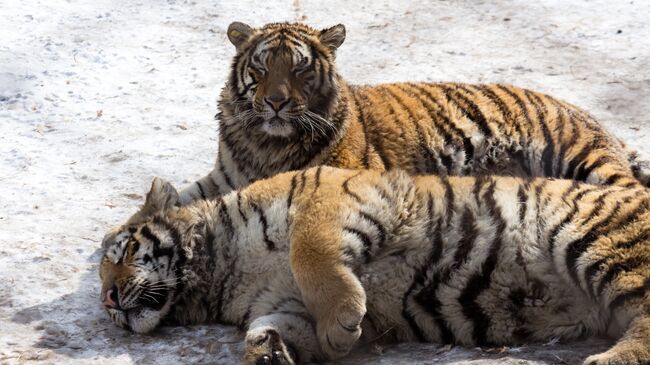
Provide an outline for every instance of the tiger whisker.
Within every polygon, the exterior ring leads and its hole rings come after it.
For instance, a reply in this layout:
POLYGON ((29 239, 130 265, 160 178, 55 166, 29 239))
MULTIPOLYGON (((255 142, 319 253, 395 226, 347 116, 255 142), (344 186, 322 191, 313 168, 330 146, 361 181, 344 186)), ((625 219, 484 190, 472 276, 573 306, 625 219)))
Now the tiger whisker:
POLYGON ((305 119, 310 125, 314 126, 318 130, 320 134, 325 136, 326 135, 325 131, 323 127, 330 127, 326 120, 323 119, 323 120, 316 118, 314 113, 307 110, 304 114, 305 119))
POLYGON ((313 143, 314 137, 314 129, 312 125, 308 122, 304 116, 301 115, 294 119, 301 125, 302 129, 306 130, 306 126, 308 126, 310 130, 311 136, 311 140, 313 143))
POLYGON ((325 118, 309 110, 305 110, 305 114, 316 121, 319 122, 318 124, 322 125, 329 128, 330 129, 334 132, 336 132, 336 129, 333 123, 325 118))
POLYGON ((149 284, 149 286, 156 285, 160 283, 167 283, 172 282, 176 282, 179 280, 176 278, 172 278, 168 279, 165 279, 156 281, 149 284))
POLYGON ((170 282, 168 283, 152 285, 147 286, 147 289, 160 289, 169 288, 178 283, 176 282, 170 282))
POLYGON ((325 129, 323 128, 323 124, 317 122, 319 121, 315 120, 314 119, 310 114, 306 114, 306 119, 309 124, 317 129, 322 136, 326 137, 327 135, 325 129))
POLYGON ((141 297, 147 297, 151 299, 156 299, 156 296, 159 296, 157 295, 155 295, 145 291, 146 292, 141 293, 140 296, 141 297))

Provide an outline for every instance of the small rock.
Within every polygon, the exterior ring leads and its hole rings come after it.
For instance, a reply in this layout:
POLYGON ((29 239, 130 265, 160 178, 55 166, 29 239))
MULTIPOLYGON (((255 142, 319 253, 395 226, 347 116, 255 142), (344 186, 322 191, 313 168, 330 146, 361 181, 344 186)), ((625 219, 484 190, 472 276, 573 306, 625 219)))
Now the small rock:
POLYGON ((128 157, 127 155, 120 150, 116 152, 102 156, 104 158, 108 160, 108 161, 112 163, 116 163, 127 159, 128 157))

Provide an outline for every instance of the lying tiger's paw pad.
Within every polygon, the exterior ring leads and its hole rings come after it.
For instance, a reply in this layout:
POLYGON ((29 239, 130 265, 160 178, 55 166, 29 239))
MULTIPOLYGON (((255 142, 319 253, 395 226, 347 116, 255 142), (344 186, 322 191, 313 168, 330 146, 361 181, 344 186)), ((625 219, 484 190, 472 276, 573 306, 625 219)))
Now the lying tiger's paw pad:
POLYGON ((246 338, 246 347, 244 356, 241 365, 294 365, 298 363, 296 353, 283 342, 278 332, 273 329, 268 329, 261 331, 255 331, 247 333, 246 338))

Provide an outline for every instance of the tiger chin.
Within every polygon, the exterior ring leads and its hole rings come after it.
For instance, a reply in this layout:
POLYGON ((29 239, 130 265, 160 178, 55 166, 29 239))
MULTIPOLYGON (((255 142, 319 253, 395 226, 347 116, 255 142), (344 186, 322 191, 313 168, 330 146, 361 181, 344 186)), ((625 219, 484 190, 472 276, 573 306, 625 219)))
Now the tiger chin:
POLYGON ((235 325, 246 330, 243 364, 292 364, 341 358, 357 345, 379 337, 390 342, 419 341, 474 346, 520 345, 558 338, 565 342, 591 336, 611 335, 619 340, 609 351, 586 358, 585 365, 638 365, 650 362, 650 193, 647 189, 589 185, 565 180, 525 179, 485 176, 479 177, 409 176, 402 172, 353 171, 324 167, 284 173, 211 201, 199 201, 181 208, 175 188, 156 178, 141 210, 119 230, 109 243, 100 266, 102 285, 101 299, 114 323, 137 332, 148 332, 167 321, 179 324, 218 323, 235 325))

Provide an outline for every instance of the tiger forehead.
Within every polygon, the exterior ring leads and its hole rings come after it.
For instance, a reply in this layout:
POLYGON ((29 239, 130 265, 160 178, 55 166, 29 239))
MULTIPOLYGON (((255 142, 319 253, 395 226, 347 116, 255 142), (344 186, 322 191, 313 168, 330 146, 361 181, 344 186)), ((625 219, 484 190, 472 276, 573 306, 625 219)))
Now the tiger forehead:
POLYGON ((280 43, 272 42, 271 43, 263 41, 257 45, 250 60, 250 65, 263 68, 270 67, 279 68, 283 69, 299 63, 304 60, 310 59, 309 50, 309 46, 302 44, 295 43, 291 47, 287 47, 280 43))
POLYGON ((259 37, 257 42, 255 42, 254 53, 258 54, 261 52, 284 53, 292 53, 298 50, 305 51, 309 50, 313 41, 302 35, 280 31, 281 32, 273 32, 269 34, 264 34, 259 37))
POLYGON ((310 47, 319 43, 319 32, 302 24, 285 24, 281 23, 277 24, 268 25, 258 31, 257 37, 252 42, 254 49, 259 50, 262 44, 262 49, 277 48, 290 49, 301 48, 306 51, 310 47))
POLYGON ((266 25, 261 29, 265 34, 269 35, 282 32, 298 34, 305 36, 317 36, 319 32, 315 29, 301 23, 271 23, 266 25))
POLYGON ((142 250, 144 244, 146 247, 152 239, 158 241, 161 234, 157 229, 145 225, 138 229, 132 228, 127 231, 121 233, 117 236, 113 245, 107 248, 104 257, 112 263, 117 263, 125 261, 131 261, 136 253, 142 250), (143 231, 150 232, 149 234, 143 234, 143 231))
POLYGON ((114 264, 117 264, 121 262, 129 262, 133 260, 135 254, 139 249, 140 243, 131 236, 128 237, 128 238, 118 241, 106 250, 104 258, 114 264))
POLYGON ((121 260, 124 256, 126 252, 129 242, 132 238, 132 232, 125 231, 116 236, 113 244, 109 247, 106 250, 104 257, 110 261, 116 263, 121 260))

